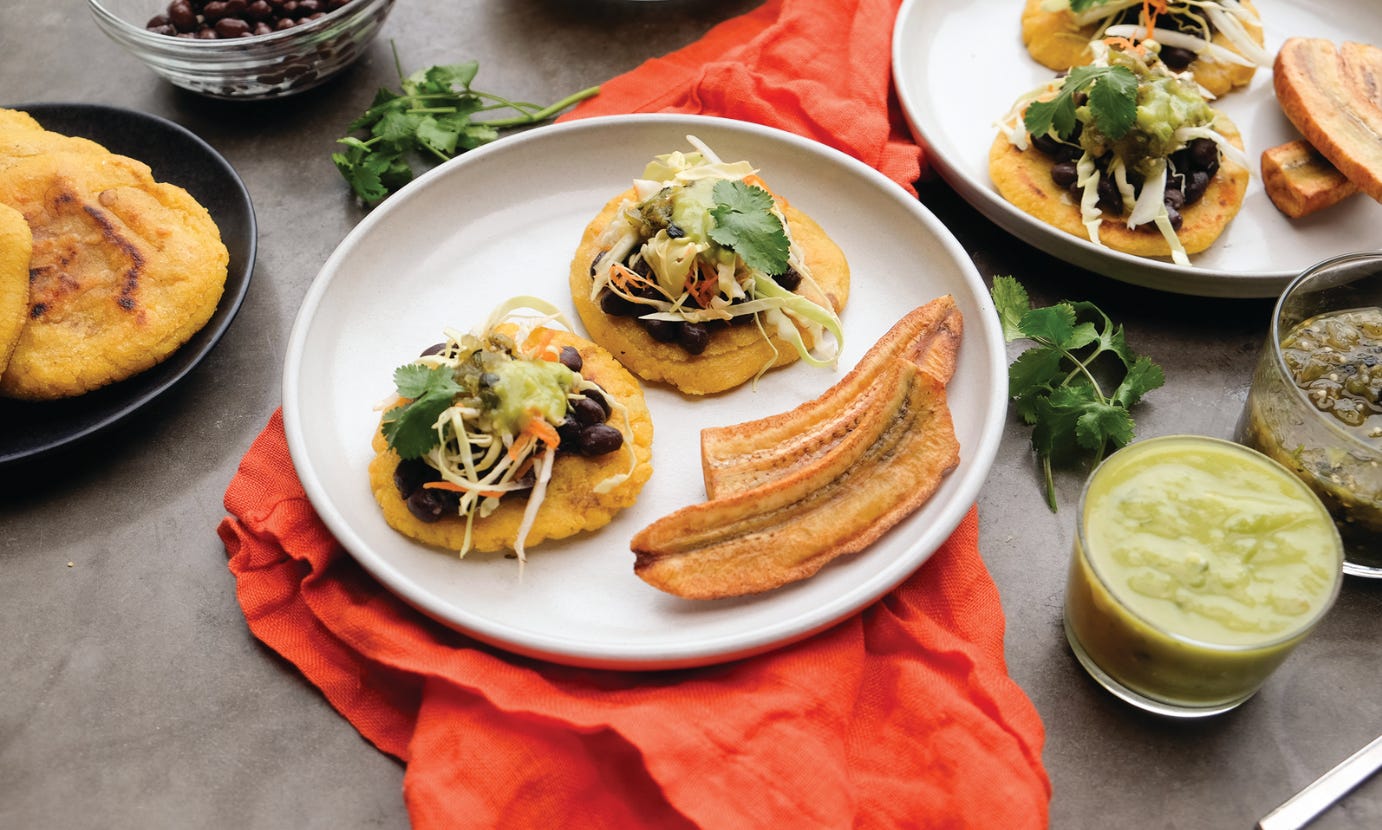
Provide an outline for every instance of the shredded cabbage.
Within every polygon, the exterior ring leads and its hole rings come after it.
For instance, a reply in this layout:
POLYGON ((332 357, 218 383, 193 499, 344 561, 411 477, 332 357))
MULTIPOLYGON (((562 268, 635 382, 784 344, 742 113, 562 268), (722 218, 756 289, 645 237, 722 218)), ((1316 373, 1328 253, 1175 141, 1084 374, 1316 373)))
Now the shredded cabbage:
POLYGON ((596 260, 589 298, 594 302, 605 290, 646 309, 641 319, 697 323, 754 315, 766 339, 770 329, 794 346, 802 360, 812 365, 832 365, 838 356, 843 339, 842 325, 834 310, 810 300, 808 296, 824 297, 779 206, 771 207, 788 238, 788 266, 802 278, 797 292, 785 290, 770 276, 748 265, 743 258, 700 233, 685 232, 675 237, 664 227, 649 226, 643 211, 651 200, 668 198, 667 189, 688 188, 709 180, 742 181, 758 172, 748 161, 725 162, 697 136, 686 137, 696 151, 657 155, 634 183, 638 201, 625 201, 599 239, 600 257, 596 260), (693 298, 688 287, 693 279, 714 279, 710 297, 693 298), (646 265, 650 277, 634 277, 625 263, 646 265), (802 330, 808 335, 815 346, 807 348, 802 330))
MULTIPOLYGON (((459 497, 458 515, 466 520, 466 528, 459 555, 463 557, 472 547, 474 519, 491 515, 506 494, 530 489, 514 548, 521 566, 526 560, 526 540, 545 495, 557 448, 537 435, 545 430, 530 431, 532 419, 542 418, 552 430, 559 424, 542 413, 541 405, 528 406, 523 426, 517 430, 490 410, 483 395, 472 398, 459 394, 432 425, 440 441, 422 458, 459 497)), ((497 306, 483 323, 468 334, 447 328, 445 344, 439 353, 418 358, 415 362, 431 367, 448 366, 460 374, 495 370, 495 364, 510 361, 541 361, 557 380, 555 389, 547 392, 565 395, 567 404, 601 388, 580 373, 552 363, 561 350, 542 336, 542 329, 574 330, 557 306, 535 297, 518 295, 497 306), (561 383, 569 372, 569 389, 561 383)), ((632 424, 627 410, 615 397, 602 393, 602 398, 611 406, 611 426, 619 416, 622 448, 628 459, 627 470, 596 483, 593 490, 602 493, 628 479, 638 463, 633 446, 632 424)))

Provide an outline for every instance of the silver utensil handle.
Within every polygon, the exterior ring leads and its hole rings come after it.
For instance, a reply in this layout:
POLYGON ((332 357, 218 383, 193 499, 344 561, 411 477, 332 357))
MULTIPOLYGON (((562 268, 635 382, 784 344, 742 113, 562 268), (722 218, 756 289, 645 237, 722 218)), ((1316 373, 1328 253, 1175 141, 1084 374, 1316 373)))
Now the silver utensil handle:
POLYGON ((1257 825, 1258 830, 1298 830, 1306 825, 1327 808, 1373 774, 1382 764, 1382 737, 1379 737, 1320 777, 1259 821, 1257 825))

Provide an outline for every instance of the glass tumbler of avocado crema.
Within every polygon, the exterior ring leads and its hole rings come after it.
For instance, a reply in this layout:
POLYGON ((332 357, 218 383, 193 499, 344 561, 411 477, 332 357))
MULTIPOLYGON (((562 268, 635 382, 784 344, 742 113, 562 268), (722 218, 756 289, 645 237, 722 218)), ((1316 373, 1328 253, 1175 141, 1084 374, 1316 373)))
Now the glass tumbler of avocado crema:
POLYGON ((1266 454, 1293 471, 1317 493, 1333 515, 1345 544, 1345 574, 1382 579, 1382 264, 1382 252, 1362 252, 1335 257, 1308 268, 1287 286, 1277 303, 1237 429, 1237 440, 1266 454))
POLYGON ((1065 599, 1064 622, 1068 642, 1082 666, 1103 688, 1136 707, 1168 717, 1191 718, 1225 713, 1249 699, 1320 621, 1336 599, 1342 579, 1342 547, 1337 529, 1321 501, 1304 483, 1275 461, 1234 441, 1181 434, 1137 441, 1109 456, 1093 471, 1082 492, 1065 599))

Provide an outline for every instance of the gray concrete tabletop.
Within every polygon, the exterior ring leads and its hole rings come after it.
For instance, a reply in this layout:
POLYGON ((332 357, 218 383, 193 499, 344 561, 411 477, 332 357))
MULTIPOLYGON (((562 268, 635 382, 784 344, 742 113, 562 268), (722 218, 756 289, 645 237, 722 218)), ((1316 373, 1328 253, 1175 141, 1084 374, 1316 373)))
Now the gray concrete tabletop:
MULTIPOLYGON (((100 103, 159 115, 185 126, 219 150, 242 177, 252 197, 259 228, 257 263, 243 308, 218 346, 183 381, 125 422, 74 451, 0 471, 0 828, 200 828, 405 827, 401 764, 371 747, 298 672, 248 633, 215 528, 224 514, 223 495, 241 457, 281 401, 280 378, 293 317, 319 266, 366 212, 350 199, 328 157, 344 126, 396 78, 391 43, 408 67, 478 59, 484 85, 520 100, 551 101, 692 42, 715 23, 752 9, 756 0, 670 0, 658 4, 601 0, 463 0, 397 3, 381 34, 357 64, 329 84, 283 101, 254 104, 217 101, 175 89, 98 31, 83 0, 9 0, 0 34, 0 104, 60 102, 100 103)), ((1175 722, 1136 711, 1096 686, 1073 658, 1062 631, 1062 599, 1083 472, 1057 474, 1058 512, 1045 507, 1027 428, 1011 414, 979 503, 981 552, 1004 600, 1008 669, 1036 705, 1046 728, 1044 759, 1053 787, 1051 826, 1058 828, 1248 828, 1292 794, 1382 732, 1382 585, 1350 578, 1323 624, 1244 706, 1224 716, 1175 722)), ((1040 305, 1066 298, 1091 300, 1125 326, 1129 343, 1166 367, 1167 381, 1137 411, 1138 437, 1181 432, 1230 437, 1271 312, 1271 299, 1203 299, 1140 288, 1076 269, 1018 242, 982 217, 940 179, 920 182, 921 199, 958 237, 982 275, 1017 274, 1040 305)), ((1382 779, 1357 788, 1313 826, 1338 830, 1382 827, 1382 779)))

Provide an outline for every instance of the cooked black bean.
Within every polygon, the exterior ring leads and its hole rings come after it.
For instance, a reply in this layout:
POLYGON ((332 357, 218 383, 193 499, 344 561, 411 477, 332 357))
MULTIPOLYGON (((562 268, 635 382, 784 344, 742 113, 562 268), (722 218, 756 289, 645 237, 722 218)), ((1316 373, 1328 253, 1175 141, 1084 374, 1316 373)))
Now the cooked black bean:
POLYGON ((420 354, 420 356, 428 356, 438 354, 445 348, 446 344, 444 343, 436 343, 423 350, 420 354))
POLYGON ((569 402, 569 412, 579 424, 583 427, 604 423, 607 416, 604 408, 597 402, 589 398, 577 398, 569 402))
POLYGON ((1212 139, 1204 138, 1191 139, 1188 145, 1191 164, 1193 169, 1207 170, 1218 161, 1219 150, 1217 145, 1212 139))
POLYGON ((1077 165, 1073 162, 1065 161, 1054 164, 1051 169, 1051 175, 1054 183, 1063 188, 1068 189, 1073 188, 1076 184, 1078 177, 1077 165))
POLYGON ((560 441, 558 449, 562 451, 573 451, 578 450, 582 425, 569 413, 556 428, 560 441))
POLYGON ((501 380, 500 375, 494 372, 481 372, 478 379, 480 388, 491 388, 498 384, 501 380))
POLYGON ((613 316, 636 316, 644 312, 645 307, 638 304, 608 290, 603 290, 599 296, 599 303, 602 311, 613 316))
POLYGON ((1163 200, 1169 210, 1178 210, 1183 207, 1185 201, 1183 192, 1180 189, 1168 187, 1164 192, 1163 200))
POLYGON ((1210 180, 1209 174, 1201 170, 1195 170, 1188 176, 1184 190, 1185 203, 1190 206, 1204 196, 1210 180))
POLYGON ((799 287, 802 278, 800 273, 790 266, 784 273, 773 276, 774 281, 784 288, 789 291, 794 291, 799 287))
POLYGON ((1173 229, 1178 231, 1181 227, 1183 223, 1183 217, 1177 208, 1167 204, 1166 208, 1170 224, 1173 229))
POLYGON ((619 449, 623 442, 623 436, 618 430, 605 424, 599 424, 586 427, 580 433, 579 445, 581 454, 587 456, 594 456, 603 455, 619 449))
POLYGON ((669 223, 666 229, 668 237, 673 238, 681 238, 685 236, 684 230, 674 223, 669 223))
POLYGON ((600 406, 604 413, 604 418, 607 419, 611 412, 611 407, 600 390, 595 388, 591 388, 581 392, 587 398, 594 401, 600 406))
POLYGON ((1116 214, 1121 214, 1124 208, 1122 196, 1115 180, 1110 176, 1105 175, 1100 178, 1097 188, 1098 196, 1098 206, 1105 211, 1116 214))
POLYGON ((299 23, 313 20, 347 5, 352 0, 209 0, 171 0, 165 13, 151 17, 144 27, 151 32, 206 39, 241 37, 272 32, 290 28, 299 23))
POLYGON ((684 350, 693 355, 701 354, 708 345, 710 338, 710 330, 703 323, 685 322, 680 325, 678 332, 677 342, 684 350))
POLYGON ((1182 48, 1163 45, 1160 52, 1160 57, 1163 63, 1174 72, 1183 72, 1196 57, 1193 51, 1182 48))
POLYGON ((440 475, 435 469, 419 458, 401 460, 394 472, 394 483, 401 497, 408 498, 426 482, 440 480, 440 475))
POLYGON ((252 30, 250 23, 242 19, 227 17, 217 21, 214 28, 218 36, 226 38, 249 36, 252 30))
POLYGON ((659 342, 672 343, 677 341, 680 322, 654 319, 642 321, 643 326, 650 336, 659 342))
POLYGON ((563 346, 559 354, 559 362, 574 372, 580 372, 583 366, 583 360, 579 351, 574 346, 563 346))
POLYGON ((459 495, 447 490, 423 487, 417 490, 405 499, 410 512, 419 520, 430 523, 435 522, 448 515, 457 515, 459 508, 459 495))
POLYGON ((1059 153, 1062 142, 1048 134, 1032 135, 1032 143, 1034 147, 1046 155, 1054 157, 1059 153))

